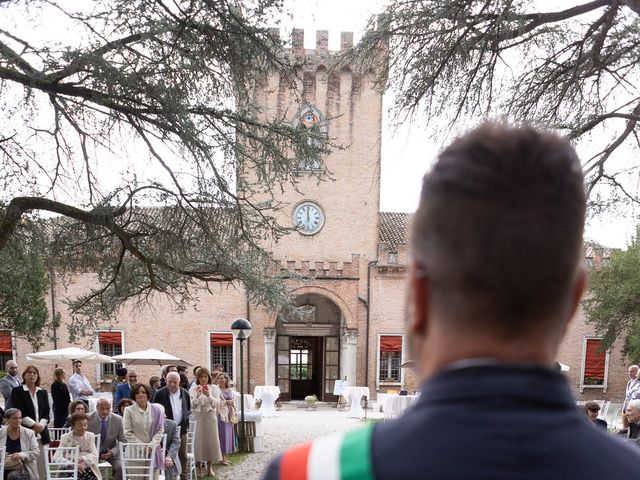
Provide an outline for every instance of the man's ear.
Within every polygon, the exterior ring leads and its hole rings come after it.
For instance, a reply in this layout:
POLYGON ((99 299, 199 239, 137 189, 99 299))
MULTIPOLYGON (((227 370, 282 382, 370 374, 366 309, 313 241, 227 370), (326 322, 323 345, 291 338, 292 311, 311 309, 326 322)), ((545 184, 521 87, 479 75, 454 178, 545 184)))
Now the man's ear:
POLYGON ((565 321, 563 336, 565 335, 571 321, 575 315, 587 286, 587 273, 584 267, 580 266, 576 276, 572 289, 568 315, 565 321))
POLYGON ((412 262, 410 273, 410 309, 411 313, 409 321, 409 331, 412 335, 425 336, 428 330, 429 308, 430 295, 428 279, 422 267, 414 262, 412 262))

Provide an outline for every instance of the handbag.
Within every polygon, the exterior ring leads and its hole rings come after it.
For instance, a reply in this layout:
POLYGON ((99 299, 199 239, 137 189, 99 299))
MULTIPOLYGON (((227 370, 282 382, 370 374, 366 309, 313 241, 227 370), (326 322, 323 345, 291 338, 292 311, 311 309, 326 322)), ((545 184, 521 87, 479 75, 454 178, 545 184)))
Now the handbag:
POLYGON ((235 409, 229 415, 229 423, 233 424, 237 424, 239 420, 236 412, 235 409))
POLYGON ((4 470, 6 471, 21 470, 25 467, 21 458, 13 459, 11 459, 7 457, 5 457, 5 463, 4 470))

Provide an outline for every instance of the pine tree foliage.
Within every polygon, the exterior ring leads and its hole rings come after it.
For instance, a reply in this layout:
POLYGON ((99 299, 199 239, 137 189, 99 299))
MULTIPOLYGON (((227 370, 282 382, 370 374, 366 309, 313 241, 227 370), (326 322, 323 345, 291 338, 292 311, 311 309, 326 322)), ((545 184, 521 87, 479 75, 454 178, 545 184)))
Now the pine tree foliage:
POLYGON ((389 78, 380 78, 397 95, 396 112, 400 121, 414 113, 425 113, 438 132, 446 122, 454 129, 459 128, 461 120, 476 123, 483 117, 504 117, 512 121, 523 121, 555 129, 589 147, 583 163, 591 200, 597 205, 600 196, 610 193, 625 201, 638 202, 637 190, 638 164, 628 162, 628 157, 640 144, 640 3, 636 0, 602 0, 563 2, 536 2, 528 0, 391 0, 383 12, 372 21, 363 39, 349 55, 349 60, 368 68, 373 61, 387 61, 376 55, 380 48, 388 48, 389 78))
POLYGON ((590 272, 588 297, 583 301, 584 310, 589 323, 593 324, 599 333, 603 335, 603 345, 609 349, 618 338, 624 339, 623 352, 633 363, 640 360, 640 231, 638 230, 635 237, 631 242, 626 250, 612 250, 608 258, 603 261, 600 269, 596 269, 590 272))
POLYGON ((228 282, 242 286, 251 301, 276 310, 289 301, 283 281, 269 273, 270 256, 264 247, 290 231, 290 225, 279 225, 275 219, 279 205, 268 193, 297 182, 296 169, 301 157, 315 158, 328 150, 327 142, 308 142, 303 133, 291 128, 291 118, 276 118, 253 101, 255 88, 264 88, 268 72, 278 74, 281 88, 295 88, 294 71, 280 41, 264 25, 272 25, 282 7, 280 0, 102 0, 86 2, 67 0, 11 0, 0 4, 0 252, 11 248, 19 226, 35 211, 58 215, 44 226, 51 241, 47 251, 56 272, 64 278, 79 272, 95 272, 95 287, 69 304, 75 321, 71 333, 80 336, 98 322, 108 324, 126 301, 139 302, 159 293, 170 296, 180 309, 195 299, 202 288, 228 282), (236 178, 237 171, 253 174, 236 178))

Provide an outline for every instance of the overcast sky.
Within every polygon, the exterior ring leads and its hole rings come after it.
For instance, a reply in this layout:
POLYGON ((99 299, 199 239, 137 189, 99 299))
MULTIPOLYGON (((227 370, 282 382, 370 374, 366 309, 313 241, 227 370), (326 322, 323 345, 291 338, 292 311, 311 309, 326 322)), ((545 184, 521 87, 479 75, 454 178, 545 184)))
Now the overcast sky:
MULTIPOLYGON (((393 129, 390 125, 389 115, 385 114, 383 121, 382 155, 381 210, 411 212, 415 210, 418 201, 422 174, 429 168, 441 145, 434 143, 426 132, 426 126, 417 121, 398 130, 393 129)), ((385 1, 381 0, 354 1, 342 0, 285 0, 285 6, 293 17, 283 20, 281 27, 281 35, 289 35, 292 28, 305 28, 305 40, 306 48, 315 48, 315 30, 329 30, 329 49, 339 49, 341 31, 354 31, 354 41, 358 42, 370 16, 380 10, 385 1)), ((630 212, 625 216, 589 219, 586 233, 586 237, 608 247, 625 248, 635 231, 634 212, 630 212)), ((539 0, 545 9, 557 9, 575 4, 573 0, 539 0)), ((387 109, 393 99, 387 94, 384 100, 387 109)))

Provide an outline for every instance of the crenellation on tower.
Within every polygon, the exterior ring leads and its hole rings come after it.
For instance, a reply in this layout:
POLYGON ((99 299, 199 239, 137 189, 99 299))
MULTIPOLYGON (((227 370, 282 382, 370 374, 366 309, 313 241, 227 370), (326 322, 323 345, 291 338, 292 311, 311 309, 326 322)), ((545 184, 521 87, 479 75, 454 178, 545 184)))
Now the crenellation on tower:
POLYGON ((304 57, 305 53, 304 42, 304 29, 293 29, 291 37, 292 49, 292 54, 297 58, 304 57))
POLYGON ((322 59, 326 59, 329 55, 328 45, 329 37, 329 32, 326 30, 316 30, 316 55, 322 59))
POLYGON ((341 32, 341 50, 345 50, 350 48, 353 47, 353 32, 341 32))

